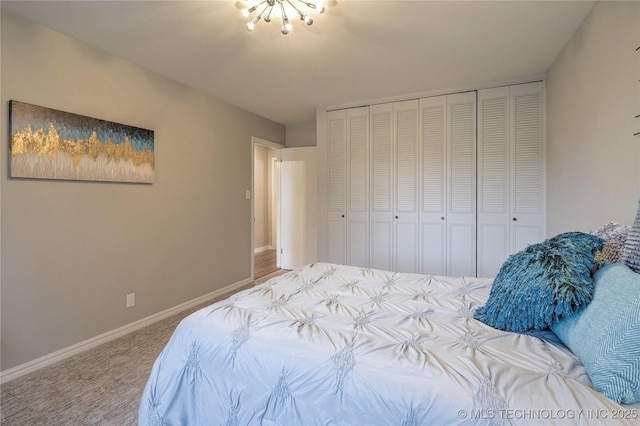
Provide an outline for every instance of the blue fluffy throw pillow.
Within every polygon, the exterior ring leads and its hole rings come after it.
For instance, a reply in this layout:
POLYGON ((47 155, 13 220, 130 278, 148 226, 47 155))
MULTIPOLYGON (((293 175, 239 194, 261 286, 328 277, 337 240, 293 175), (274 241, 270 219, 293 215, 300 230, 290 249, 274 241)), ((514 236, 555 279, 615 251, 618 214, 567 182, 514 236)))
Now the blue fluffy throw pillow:
POLYGON ((594 283, 591 275, 596 252, 603 248, 604 240, 596 235, 579 232, 571 232, 561 234, 537 244, 532 245, 508 258, 501 268, 493 282, 488 300, 485 305, 474 312, 474 318, 492 327, 503 330, 521 333, 529 331, 546 329, 564 317, 581 310, 592 300, 594 292, 594 283))

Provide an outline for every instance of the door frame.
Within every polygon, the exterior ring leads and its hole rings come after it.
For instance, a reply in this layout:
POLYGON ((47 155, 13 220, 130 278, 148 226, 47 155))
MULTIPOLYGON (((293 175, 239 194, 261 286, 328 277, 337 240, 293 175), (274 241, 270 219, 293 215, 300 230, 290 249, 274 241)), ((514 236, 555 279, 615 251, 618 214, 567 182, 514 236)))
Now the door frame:
MULTIPOLYGON (((256 145, 259 145, 276 150, 285 148, 285 146, 279 143, 256 137, 251 137, 251 181, 250 198, 251 202, 250 229, 251 236, 250 240, 251 242, 250 247, 251 253, 250 257, 251 261, 250 277, 253 281, 255 272, 255 234, 254 236, 255 228, 255 184, 254 186, 255 178, 255 159, 254 157, 256 145)), ((276 218, 276 223, 279 223, 277 216, 276 218)), ((277 208, 275 214, 278 215, 277 208)))

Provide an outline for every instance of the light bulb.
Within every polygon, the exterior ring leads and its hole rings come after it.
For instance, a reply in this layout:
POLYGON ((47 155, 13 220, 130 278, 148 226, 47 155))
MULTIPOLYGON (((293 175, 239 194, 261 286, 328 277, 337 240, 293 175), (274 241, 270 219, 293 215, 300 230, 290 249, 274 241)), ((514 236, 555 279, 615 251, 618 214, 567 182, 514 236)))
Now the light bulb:
POLYGON ((249 16, 249 10, 245 8, 246 9, 242 9, 241 12, 242 16, 246 18, 249 16))
POLYGON ((323 5, 319 5, 318 10, 319 13, 321 14, 325 12, 325 6, 323 5))
POLYGON ((292 25, 288 22, 282 26, 281 29, 282 34, 286 35, 287 33, 288 35, 292 28, 292 25))
POLYGON ((306 14, 303 18, 304 22, 309 26, 313 24, 313 18, 307 15, 306 14))
POLYGON ((253 31, 255 27, 255 25, 253 21, 251 21, 246 24, 246 29, 249 31, 253 31))

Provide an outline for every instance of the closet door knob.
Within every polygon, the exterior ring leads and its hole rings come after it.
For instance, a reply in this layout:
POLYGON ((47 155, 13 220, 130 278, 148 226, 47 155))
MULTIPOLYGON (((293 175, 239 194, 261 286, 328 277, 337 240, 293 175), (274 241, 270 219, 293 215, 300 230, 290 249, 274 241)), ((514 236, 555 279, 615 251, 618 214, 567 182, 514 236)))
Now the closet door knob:
POLYGON ((396 215, 395 218, 396 219, 400 218, 396 215))
POLYGON ((517 221, 517 219, 518 218, 514 217, 513 216, 512 221, 516 222, 514 221, 517 221))
POLYGON ((343 218, 345 218, 345 215, 343 214, 340 216, 343 218))
POLYGON ((443 216, 441 216, 441 220, 445 220, 445 217, 443 216))

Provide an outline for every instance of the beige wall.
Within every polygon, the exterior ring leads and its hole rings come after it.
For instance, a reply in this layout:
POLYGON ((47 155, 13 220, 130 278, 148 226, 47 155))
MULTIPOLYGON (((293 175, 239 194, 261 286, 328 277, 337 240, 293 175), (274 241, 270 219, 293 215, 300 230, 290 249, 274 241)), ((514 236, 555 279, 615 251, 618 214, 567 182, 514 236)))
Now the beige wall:
POLYGON ((589 231, 611 221, 629 224, 633 221, 640 192, 640 138, 632 136, 635 130, 634 116, 640 113, 638 102, 638 52, 634 51, 640 43, 640 2, 598 2, 548 71, 547 78, 547 236, 573 230, 589 231))
POLYGON ((3 14, 1 25, 1 50, 2 148, 0 188, 1 204, 1 367, 3 371, 223 288, 251 277, 251 208, 244 192, 251 188, 251 136, 284 143, 285 127, 207 96, 55 32, 3 14), (154 130, 155 134, 155 182, 151 185, 8 179, 8 104, 11 99, 154 130), (136 307, 125 309, 125 294, 136 292, 136 307))
POLYGON ((272 189, 273 185, 272 174, 272 164, 275 157, 275 149, 267 147, 263 145, 255 144, 254 147, 254 249, 272 248, 274 245, 274 239, 272 233, 273 212, 272 205, 272 189))
POLYGON ((308 121, 292 124, 294 125, 288 125, 286 129, 286 144, 287 148, 298 147, 308 147, 317 145, 316 134, 316 121, 315 118, 308 121))

